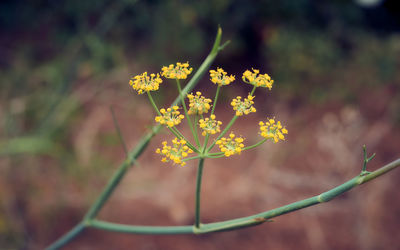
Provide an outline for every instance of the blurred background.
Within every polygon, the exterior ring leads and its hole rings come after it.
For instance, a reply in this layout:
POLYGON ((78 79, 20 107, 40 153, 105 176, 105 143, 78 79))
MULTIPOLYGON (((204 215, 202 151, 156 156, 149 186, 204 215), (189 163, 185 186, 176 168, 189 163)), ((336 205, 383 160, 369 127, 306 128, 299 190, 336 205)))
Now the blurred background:
MULTIPOLYGON (((145 71, 158 72, 162 66, 178 61, 189 62, 196 70, 211 48, 219 24, 223 30, 223 39, 232 41, 218 56, 212 67, 222 67, 230 74, 236 74, 237 81, 224 89, 215 113, 226 125, 232 114, 230 100, 238 95, 245 95, 252 89, 240 81, 242 72, 253 67, 271 75, 275 82, 272 91, 256 90, 256 113, 238 121, 232 130, 247 138, 248 145, 257 141, 258 121, 274 116, 285 124, 289 131, 286 142, 276 144, 267 143, 256 149, 231 158, 207 161, 204 173, 202 216, 204 222, 213 222, 257 213, 318 194, 344 182, 358 174, 362 167, 362 145, 366 143, 368 152, 377 154, 367 169, 373 170, 400 157, 400 6, 396 0, 316 1, 307 0, 255 1, 242 0, 186 1, 169 0, 137 1, 128 0, 64 1, 44 0, 22 1, 2 0, 0 7, 0 249, 42 249, 73 227, 82 217, 124 158, 124 153, 115 130, 109 108, 113 107, 128 147, 132 149, 153 122, 153 111, 145 96, 138 96, 128 85, 129 78, 145 71)), ((128 235, 89 229, 69 244, 64 249, 376 249, 400 249, 400 203, 398 187, 400 171, 396 170, 330 202, 276 218, 274 222, 243 230, 199 236, 186 235, 166 236, 128 235)), ((163 165, 154 151, 168 135, 164 130, 151 143, 139 160, 139 165, 130 170, 98 217, 107 221, 147 225, 185 225, 194 222, 195 161, 182 168, 163 165)), ((160 106, 167 106, 176 95, 175 88, 168 87, 170 81, 165 81, 156 96, 160 106)), ((205 77, 197 87, 209 97, 214 96, 215 86, 205 77)), ((188 135, 189 130, 182 126, 182 131, 188 135)))

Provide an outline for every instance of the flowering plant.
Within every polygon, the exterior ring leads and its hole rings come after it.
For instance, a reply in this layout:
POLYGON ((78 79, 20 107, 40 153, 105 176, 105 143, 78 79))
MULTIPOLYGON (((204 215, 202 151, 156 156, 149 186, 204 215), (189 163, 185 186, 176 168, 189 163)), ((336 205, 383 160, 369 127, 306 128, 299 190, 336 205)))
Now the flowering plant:
POLYGON ((270 210, 249 216, 213 223, 201 223, 200 216, 200 200, 202 177, 205 158, 221 158, 240 154, 244 151, 254 148, 268 141, 275 143, 285 140, 285 136, 289 131, 273 117, 259 122, 259 135, 263 138, 258 142, 249 146, 245 145, 245 138, 238 136, 230 129, 238 118, 256 112, 254 105, 255 98, 254 93, 257 87, 272 89, 274 82, 268 74, 260 74, 259 70, 254 69, 245 71, 242 76, 242 81, 253 86, 247 97, 238 96, 231 101, 233 116, 221 132, 222 122, 218 120, 215 111, 221 88, 235 81, 235 77, 226 73, 223 69, 209 70, 211 82, 217 85, 214 100, 204 97, 201 92, 190 93, 199 80, 208 70, 218 53, 225 47, 227 43, 221 45, 221 29, 219 29, 212 51, 182 90, 180 80, 188 79, 193 70, 188 63, 178 63, 162 67, 161 73, 143 73, 132 78, 129 83, 139 95, 146 93, 157 115, 154 120, 158 124, 151 129, 131 152, 127 152, 127 157, 83 218, 74 228, 51 245, 47 249, 59 249, 78 235, 85 229, 91 227, 104 230, 119 232, 139 234, 200 234, 238 229, 261 224, 272 218, 317 204, 327 202, 359 185, 363 184, 380 176, 400 166, 400 158, 372 172, 366 171, 367 164, 375 155, 368 157, 364 146, 364 157, 362 169, 359 175, 344 183, 330 190, 315 196, 270 210), (155 153, 161 155, 161 161, 170 164, 181 166, 185 166, 188 161, 198 160, 195 200, 194 224, 185 226, 145 226, 129 225, 107 222, 95 218, 127 171, 146 148, 150 140, 159 132, 162 127, 166 127, 175 137, 170 144, 166 141, 162 141, 162 147, 156 149, 155 153), (175 80, 179 95, 170 107, 158 109, 151 92, 158 90, 163 82, 162 77, 175 80), (194 142, 189 141, 178 129, 178 125, 182 123, 185 119, 194 137, 194 142), (180 102, 182 107, 177 106, 180 102))
POLYGON ((287 129, 281 125, 281 122, 274 119, 267 118, 265 123, 260 121, 260 134, 264 139, 257 143, 248 147, 244 147, 244 138, 235 136, 234 132, 230 132, 229 137, 224 137, 238 118, 256 111, 253 100, 255 99, 254 93, 257 87, 265 87, 272 88, 273 81, 268 74, 259 74, 259 70, 253 69, 254 74, 247 70, 245 71, 242 78, 245 82, 254 86, 246 98, 239 96, 232 100, 231 105, 233 108, 234 114, 231 120, 221 133, 220 128, 223 122, 216 120, 215 109, 219 95, 221 91, 221 87, 231 84, 236 78, 232 75, 229 76, 221 67, 216 70, 210 70, 210 80, 217 85, 214 101, 203 96, 201 92, 191 93, 186 95, 187 102, 189 103, 188 108, 181 87, 180 79, 185 79, 192 71, 188 63, 181 63, 179 62, 175 65, 163 66, 161 75, 167 78, 176 80, 176 83, 184 115, 179 111, 180 107, 175 105, 166 109, 164 108, 159 109, 156 104, 152 96, 151 92, 157 90, 162 81, 158 73, 147 76, 147 72, 134 77, 130 81, 130 85, 140 94, 146 92, 151 103, 158 115, 154 120, 167 128, 176 137, 172 141, 172 146, 168 146, 166 141, 163 142, 163 149, 157 148, 156 153, 164 156, 161 161, 166 162, 170 161, 181 166, 185 166, 187 161, 197 159, 203 159, 200 162, 202 165, 205 158, 213 158, 228 157, 235 154, 240 154, 242 151, 254 148, 269 140, 276 142, 286 139, 284 135, 288 133, 287 129), (181 133, 177 127, 185 118, 196 142, 191 142, 181 133), (211 136, 219 133, 209 146, 208 143, 211 136), (220 152, 211 152, 215 145, 219 146, 220 152), (204 139, 201 144, 198 132, 199 130, 204 139), (196 153, 196 156, 189 157, 189 153, 196 153))

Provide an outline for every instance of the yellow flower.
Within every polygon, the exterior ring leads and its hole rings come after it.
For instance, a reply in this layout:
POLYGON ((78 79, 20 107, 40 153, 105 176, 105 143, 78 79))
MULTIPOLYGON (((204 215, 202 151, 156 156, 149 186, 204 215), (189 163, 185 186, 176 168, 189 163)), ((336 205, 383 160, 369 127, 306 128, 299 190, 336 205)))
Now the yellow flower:
POLYGON ((271 119, 267 118, 267 120, 265 123, 261 121, 259 123, 261 136, 262 136, 267 139, 272 139, 276 143, 280 140, 285 140, 284 134, 288 134, 288 130, 284 127, 282 126, 280 121, 275 122, 275 119, 271 119))
POLYGON ((163 125, 167 125, 168 127, 172 127, 179 124, 184 117, 184 115, 180 114, 179 110, 178 112, 179 107, 177 106, 173 106, 172 108, 168 108, 166 111, 164 108, 160 110, 161 115, 155 117, 155 121, 163 125))
POLYGON ((244 139, 245 138, 239 137, 235 138, 235 134, 234 134, 231 132, 228 139, 224 137, 217 141, 216 144, 219 145, 220 151, 225 153, 223 154, 227 157, 228 157, 235 154, 240 154, 244 145, 243 143, 244 139))
POLYGON ((207 113, 211 107, 210 102, 211 104, 212 100, 204 97, 205 96, 201 96, 201 92, 198 91, 194 96, 192 93, 187 95, 187 96, 189 100, 189 107, 188 114, 200 114, 207 113))
POLYGON ((163 83, 161 78, 160 78, 159 74, 150 74, 150 76, 147 75, 147 71, 142 74, 134 77, 129 81, 129 83, 132 87, 134 89, 139 93, 137 94, 141 94, 145 92, 158 90, 159 88, 159 84, 163 83))
POLYGON ((156 153, 164 156, 161 161, 163 162, 167 162, 171 161, 175 164, 179 164, 183 166, 187 163, 181 160, 186 157, 187 157, 189 153, 193 153, 193 149, 192 151, 186 144, 186 140, 180 139, 180 140, 176 138, 172 140, 173 145, 172 147, 167 145, 167 141, 162 142, 163 147, 162 149, 158 148, 157 147, 156 153))
POLYGON ((212 70, 208 71, 210 72, 211 81, 215 84, 217 84, 220 86, 229 84, 235 80, 235 76, 232 75, 228 76, 226 72, 221 68, 217 68, 217 70, 212 70))
POLYGON ((248 83, 257 87, 265 87, 271 90, 274 82, 268 74, 259 74, 259 70, 253 69, 252 70, 253 72, 246 70, 243 74, 242 78, 245 83, 248 83))
POLYGON ((186 79, 188 75, 192 72, 193 68, 189 68, 189 66, 188 62, 184 63, 177 62, 176 65, 170 64, 167 68, 167 66, 162 67, 161 71, 162 69, 161 75, 167 78, 172 79, 186 79))
POLYGON ((214 114, 209 117, 211 118, 200 119, 199 122, 199 127, 203 130, 202 135, 205 136, 207 135, 205 134, 215 134, 218 132, 220 132, 220 125, 223 123, 219 121, 214 120, 216 116, 214 114))
POLYGON ((250 114, 248 113, 256 112, 256 110, 254 106, 253 107, 254 102, 253 100, 254 98, 255 97, 249 94, 247 98, 245 98, 242 102, 242 98, 239 96, 232 100, 231 105, 236 112, 236 116, 240 116, 250 114))

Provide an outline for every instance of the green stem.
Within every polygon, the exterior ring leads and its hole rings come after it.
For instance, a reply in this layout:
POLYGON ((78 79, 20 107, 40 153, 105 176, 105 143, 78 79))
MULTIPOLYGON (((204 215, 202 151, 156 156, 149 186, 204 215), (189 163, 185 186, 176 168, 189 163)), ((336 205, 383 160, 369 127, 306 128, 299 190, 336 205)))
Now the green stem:
POLYGON ((207 155, 204 157, 209 158, 217 159, 215 158, 222 158, 226 156, 223 154, 219 154, 221 155, 207 155))
POLYGON ((234 123, 238 118, 239 117, 235 115, 228 124, 222 132, 214 141, 207 149, 206 152, 209 152, 214 146, 217 141, 223 137, 232 126, 234 123))
POLYGON ((215 109, 219 95, 221 86, 219 85, 218 85, 215 96, 212 108, 211 115, 214 114, 215 109))
POLYGON ((267 139, 265 137, 264 139, 253 145, 246 147, 243 148, 242 151, 252 149, 264 143, 267 139))
POLYGON ((200 146, 199 139, 197 135, 197 133, 195 133, 191 120, 190 116, 188 114, 187 108, 184 99, 184 95, 183 97, 181 86, 179 80, 180 79, 176 79, 177 86, 180 98, 181 98, 181 102, 184 110, 185 116, 187 118, 187 122, 195 139, 197 145, 200 146))
POLYGON ((91 226, 98 229, 117 232, 123 233, 146 234, 193 234, 193 226, 135 226, 113 223, 107 222, 99 220, 94 220, 91 222, 91 226))
MULTIPOLYGON (((204 61, 196 72, 188 83, 183 89, 182 91, 182 95, 186 96, 194 87, 198 82, 201 77, 205 74, 211 65, 218 53, 224 48, 226 43, 222 45, 220 45, 222 32, 221 28, 218 28, 216 39, 214 43, 212 51, 210 53, 204 61)), ((178 97, 172 105, 176 105, 179 101, 178 97)))
MULTIPOLYGON (((160 125, 152 127, 152 131, 143 136, 139 143, 132 152, 128 156, 126 161, 122 164, 103 190, 99 197, 96 201, 91 207, 85 216, 83 221, 87 221, 96 216, 109 197, 113 192, 124 175, 125 175, 128 165, 132 165, 141 154, 147 146, 150 141, 154 135, 160 131, 161 127, 160 125), (130 164, 126 164, 127 161, 130 164)), ((219 52, 222 50, 226 43, 222 46, 220 45, 222 32, 221 28, 219 28, 217 34, 212 50, 201 65, 197 71, 182 91, 183 94, 185 95, 194 88, 201 78, 207 71, 219 52)), ((57 249, 68 243, 70 241, 77 235, 81 232, 83 228, 80 230, 76 229, 74 232, 74 237, 68 236, 72 231, 64 236, 54 243, 55 244, 57 243, 56 247, 51 248, 53 249, 57 249), (61 240, 65 238, 67 240, 61 240)), ((177 97, 173 102, 172 106, 177 104, 181 98, 177 97)), ((74 228, 79 228, 83 227, 82 222, 74 228)))
POLYGON ((253 88, 250 94, 251 95, 253 95, 257 87, 255 86, 253 86, 253 88))
POLYGON ((112 115, 113 122, 119 138, 123 147, 124 151, 126 155, 126 158, 128 155, 128 150, 125 142, 123 138, 122 133, 120 129, 119 125, 114 112, 113 108, 110 105, 110 111, 112 115))
POLYGON ((195 227, 198 228, 200 227, 200 207, 201 203, 200 199, 201 194, 201 190, 202 176, 204 164, 204 158, 201 158, 199 161, 198 169, 197 173, 196 186, 195 208, 195 227))
POLYGON ((201 146, 198 134, 198 129, 197 131, 198 123, 198 119, 199 121, 198 116, 199 118, 198 114, 195 114, 194 130, 195 130, 194 132, 196 136, 197 140, 196 141, 198 147, 200 148, 200 144, 201 146))
POLYGON ((172 133, 178 138, 180 139, 184 139, 186 141, 186 145, 194 151, 194 152, 199 153, 201 152, 185 138, 183 134, 179 132, 179 130, 175 127, 168 127, 167 125, 167 127, 171 132, 172 133))
POLYGON ((400 165, 400 159, 397 160, 392 162, 378 169, 363 176, 363 177, 361 180, 360 185, 365 183, 376 178, 377 177, 387 173, 392 170, 396 168, 400 165))
MULTIPOLYGON (((172 133, 178 138, 180 139, 184 139, 187 143, 188 147, 189 147, 196 152, 199 152, 197 148, 192 145, 184 136, 183 134, 179 132, 179 131, 176 127, 172 127, 166 126, 170 131, 172 133)), ((152 97, 151 93, 149 91, 145 93, 149 94, 148 95, 148 99, 149 97, 150 102, 155 110, 160 117, 161 115, 161 114, 157 107, 153 98, 152 97)))
POLYGON ((125 161, 121 165, 117 171, 109 181, 98 198, 95 202, 90 208, 84 217, 84 220, 92 219, 97 216, 98 213, 114 190, 118 185, 125 174, 127 170, 136 160, 140 156, 147 146, 153 136, 158 133, 161 128, 160 124, 159 126, 154 127, 152 131, 143 137, 134 150, 130 153, 125 161))
POLYGON ((205 156, 202 155, 198 155, 196 156, 185 158, 181 161, 185 161, 184 162, 191 160, 202 158, 205 156))
POLYGON ((159 116, 163 116, 162 115, 159 110, 156 104, 155 103, 154 99, 153 99, 151 94, 148 90, 146 93, 147 93, 149 99, 151 104, 152 104, 152 106, 156 112, 159 116))
POLYGON ((363 153, 364 159, 362 171, 363 175, 366 171, 367 163, 375 157, 375 153, 373 154, 372 155, 372 156, 368 158, 367 154, 366 147, 367 146, 363 145, 363 153))
POLYGON ((213 156, 217 156, 224 155, 224 153, 222 152, 217 152, 215 153, 208 153, 207 152, 206 157, 213 156))
POLYGON ((207 133, 204 140, 204 143, 202 151, 203 155, 206 151, 206 150, 209 138, 209 134, 207 133))
POLYGON ((78 224, 67 233, 60 238, 56 241, 46 248, 46 250, 53 250, 61 248, 64 245, 76 237, 85 229, 85 226, 82 222, 78 224))
POLYGON ((199 234, 238 229, 261 224, 272 218, 299 210, 304 208, 322 203, 327 202, 348 191, 359 185, 363 184, 376 178, 400 166, 400 159, 396 160, 373 172, 357 176, 350 180, 328 191, 312 197, 299 201, 274 209, 253 215, 225 221, 203 224, 202 223, 200 228, 195 226, 168 226, 164 227, 160 226, 153 227, 145 226, 135 226, 104 222, 94 220, 89 226, 105 230, 127 233, 142 234, 168 234, 179 233, 183 234, 190 233, 199 234))
POLYGON ((122 178, 130 165, 128 160, 125 160, 124 162, 111 179, 108 183, 106 187, 100 195, 99 197, 86 214, 84 218, 87 220, 87 219, 91 219, 95 217, 104 204, 108 199, 108 198, 112 192, 119 183, 122 178))

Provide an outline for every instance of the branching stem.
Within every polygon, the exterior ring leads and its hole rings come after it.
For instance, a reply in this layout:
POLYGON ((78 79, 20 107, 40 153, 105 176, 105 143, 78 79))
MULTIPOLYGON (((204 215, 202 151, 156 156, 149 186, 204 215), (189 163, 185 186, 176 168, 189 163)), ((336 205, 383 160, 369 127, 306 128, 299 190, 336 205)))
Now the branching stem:
POLYGON ((91 222, 90 226, 100 229, 124 233, 141 234, 200 234, 223 231, 233 230, 258 225, 268 221, 273 218, 318 204, 330 201, 340 195, 358 186, 374 179, 400 166, 400 159, 398 159, 382 167, 377 170, 365 175, 359 175, 348 181, 328 191, 312 197, 289 204, 284 206, 260 213, 245 217, 213 223, 199 224, 199 227, 189 225, 187 226, 157 226, 153 227, 149 226, 135 226, 106 222, 95 220, 91 222))
MULTIPOLYGON (((157 125, 152 128, 151 131, 144 135, 133 151, 129 154, 127 158, 120 166, 114 175, 103 190, 98 198, 90 208, 82 221, 69 232, 56 241, 46 249, 52 250, 60 248, 69 242, 78 235, 87 225, 91 225, 100 210, 118 185, 125 174, 129 166, 131 166, 142 153, 143 152, 154 135, 160 131, 162 125, 157 125)), ((221 46, 221 41, 222 31, 219 27, 217 34, 212 50, 188 83, 182 91, 182 95, 185 95, 194 88, 201 78, 207 71, 219 52, 222 50, 226 43, 221 46)), ((172 104, 171 106, 176 105, 180 100, 179 95, 172 104)), ((160 115, 154 101, 152 104, 158 112, 156 112, 160 115)))
MULTIPOLYGON (((207 144, 208 137, 205 138, 204 144, 199 155, 191 158, 199 158, 196 186, 195 221, 194 225, 184 226, 145 226, 127 225, 108 222, 97 220, 96 217, 122 179, 129 167, 133 165, 138 157, 143 153, 153 136, 160 131, 161 125, 154 126, 149 133, 142 137, 136 148, 128 154, 127 158, 120 166, 116 172, 109 181, 97 199, 90 208, 80 223, 46 249, 59 249, 79 235, 84 229, 90 227, 105 230, 125 233, 142 234, 200 234, 238 229, 262 224, 272 218, 321 203, 327 202, 359 185, 363 184, 391 171, 400 166, 400 158, 372 172, 366 172, 366 165, 374 156, 368 158, 364 146, 364 162, 361 174, 346 182, 324 193, 274 209, 249 216, 218 222, 202 224, 200 218, 200 203, 201 183, 205 157, 213 158, 218 157, 220 153, 207 153, 223 135, 224 136, 239 116, 234 116, 220 135, 208 149, 207 144)), ((211 52, 186 86, 181 92, 180 96, 173 102, 172 106, 177 104, 181 99, 181 97, 185 95, 196 85, 200 78, 208 69, 218 53, 225 45, 220 46, 221 36, 221 29, 219 28, 213 48, 211 52)), ((159 115, 161 115, 149 92, 147 92, 151 103, 159 115)), ((266 141, 263 140, 244 149, 250 149, 255 147, 266 141)), ((171 129, 179 137, 179 131, 171 129)), ((251 95, 256 90, 254 86, 251 95)))

